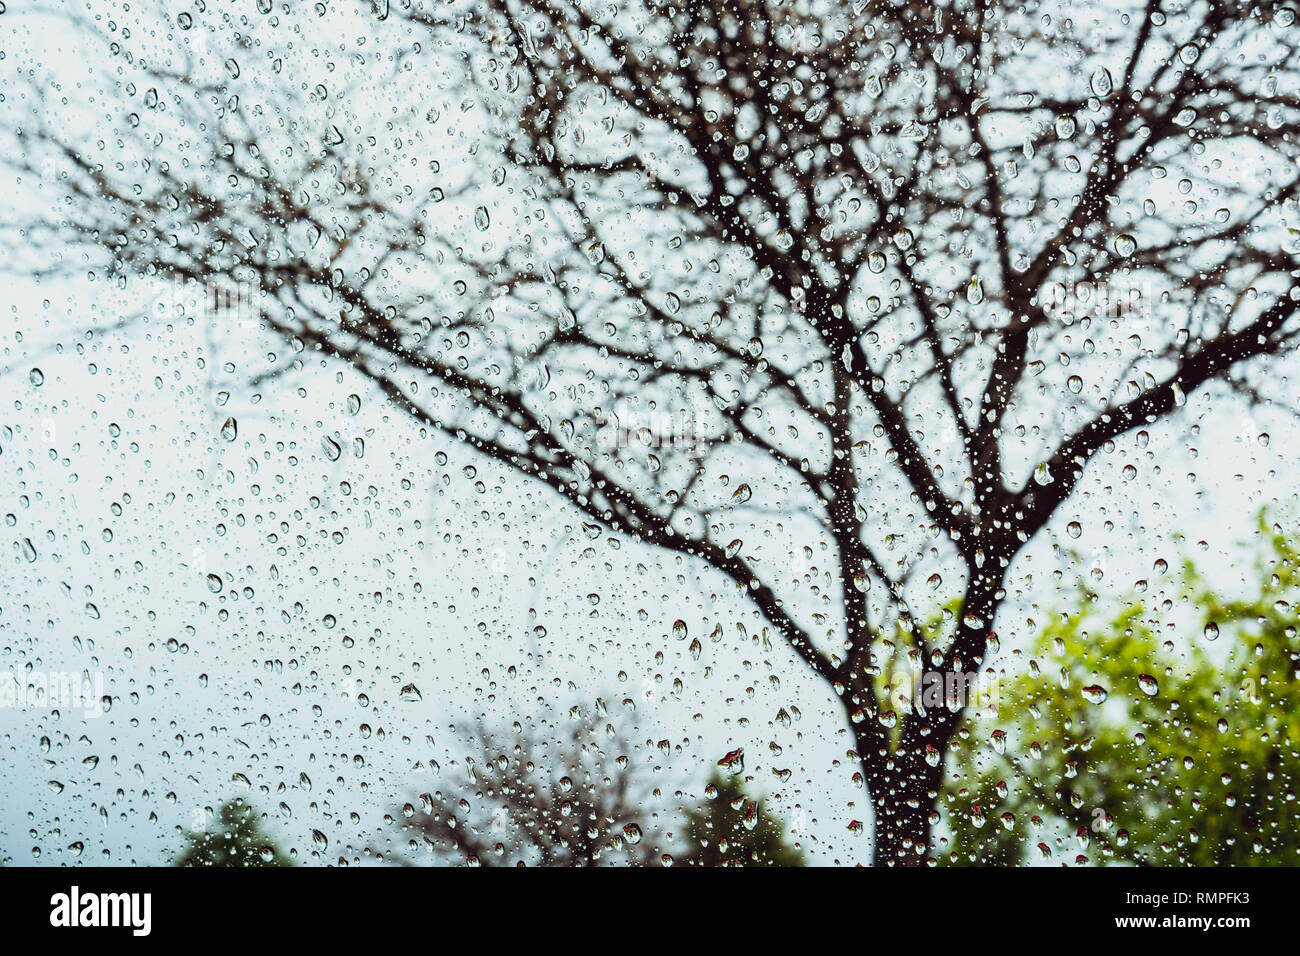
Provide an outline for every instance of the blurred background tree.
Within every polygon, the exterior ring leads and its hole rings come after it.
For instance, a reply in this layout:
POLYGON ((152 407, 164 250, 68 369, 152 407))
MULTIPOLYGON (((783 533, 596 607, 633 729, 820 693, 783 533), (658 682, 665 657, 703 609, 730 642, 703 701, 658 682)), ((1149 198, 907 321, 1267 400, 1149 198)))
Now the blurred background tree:
POLYGON ((504 733, 479 725, 471 735, 463 785, 426 794, 401 808, 402 827, 409 835, 405 856, 380 854, 400 863, 420 862, 421 851, 427 851, 436 865, 461 862, 479 866, 552 866, 653 865, 664 855, 669 839, 652 807, 659 794, 656 788, 644 785, 632 768, 632 748, 611 724, 590 720, 555 733, 530 730, 517 721, 504 733))
POLYGON ((749 798, 737 777, 715 773, 705 792, 706 802, 685 809, 687 839, 691 848, 679 859, 682 864, 694 866, 805 866, 804 852, 787 841, 786 829, 777 818, 760 812, 758 803, 749 798))
POLYGON ((222 804, 215 815, 216 825, 189 834, 187 848, 175 861, 175 866, 188 867, 281 867, 294 865, 292 861, 263 829, 260 813, 244 800, 237 797, 222 804))
POLYGON ((587 719, 564 729, 527 729, 518 721, 505 733, 479 725, 470 736, 463 785, 422 795, 400 808, 400 828, 409 836, 403 849, 393 852, 378 851, 375 856, 406 865, 419 863, 517 866, 804 865, 802 852, 786 842, 784 827, 776 820, 760 813, 735 776, 715 774, 705 791, 706 800, 697 806, 678 789, 669 801, 649 776, 661 767, 648 768, 635 758, 638 750, 610 723, 587 719))
POLYGON ((1110 615, 1085 590, 1074 609, 1054 615, 1041 629, 1020 672, 1002 692, 998 711, 1010 720, 973 719, 966 724, 941 804, 950 835, 939 861, 959 865, 1019 865, 1035 858, 1063 862, 1210 866, 1300 863, 1300 835, 1295 826, 1295 786, 1300 767, 1300 681, 1297 677, 1297 554, 1295 538, 1261 520, 1252 594, 1229 598, 1190 561, 1185 562, 1174 599, 1150 606, 1140 597, 1148 582, 1137 582, 1138 596, 1110 615))

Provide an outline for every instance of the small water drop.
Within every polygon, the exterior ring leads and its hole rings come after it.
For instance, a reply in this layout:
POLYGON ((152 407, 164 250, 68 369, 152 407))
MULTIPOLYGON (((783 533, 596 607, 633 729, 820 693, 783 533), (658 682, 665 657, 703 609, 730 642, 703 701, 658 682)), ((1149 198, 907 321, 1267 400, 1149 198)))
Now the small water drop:
POLYGON ((729 752, 716 763, 718 767, 726 770, 733 775, 737 775, 744 772, 744 752, 742 747, 729 752))
POLYGON ((1090 87, 1094 95, 1100 98, 1106 98, 1113 90, 1113 79, 1110 73, 1106 68, 1102 67, 1093 72, 1090 79, 1090 87))
POLYGON ((1108 690, 1104 687, 1098 684, 1094 684, 1082 688, 1082 694, 1085 699, 1094 704, 1102 704, 1109 698, 1108 690))

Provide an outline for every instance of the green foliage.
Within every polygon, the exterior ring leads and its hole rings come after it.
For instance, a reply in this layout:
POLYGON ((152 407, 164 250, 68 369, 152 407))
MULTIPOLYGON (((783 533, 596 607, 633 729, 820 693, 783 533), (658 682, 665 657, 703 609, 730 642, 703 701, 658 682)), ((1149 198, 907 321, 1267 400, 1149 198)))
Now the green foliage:
POLYGON ((222 804, 216 815, 216 826, 193 832, 189 835, 186 849, 175 862, 176 867, 281 867, 295 865, 262 829, 259 814, 240 797, 222 804))
POLYGON ((1295 608, 1300 595, 1300 555, 1279 528, 1261 525, 1255 594, 1241 600, 1220 595, 1190 561, 1167 594, 1178 596, 1149 606, 1140 598, 1147 585, 1119 613, 1106 614, 1084 593, 1074 610, 1056 615, 1040 630, 1025 662, 1001 694, 997 719, 975 716, 964 726, 941 805, 951 840, 939 858, 953 864, 1021 864, 1032 855, 1056 862, 1173 865, 1300 864, 1295 785, 1300 773, 1300 687, 1296 663, 1300 653, 1295 608))
POLYGON ((746 795, 736 776, 715 774, 706 791, 707 801, 685 810, 687 821, 685 832, 690 848, 678 858, 680 864, 691 866, 803 866, 807 864, 801 850, 787 842, 784 825, 765 813, 746 795))

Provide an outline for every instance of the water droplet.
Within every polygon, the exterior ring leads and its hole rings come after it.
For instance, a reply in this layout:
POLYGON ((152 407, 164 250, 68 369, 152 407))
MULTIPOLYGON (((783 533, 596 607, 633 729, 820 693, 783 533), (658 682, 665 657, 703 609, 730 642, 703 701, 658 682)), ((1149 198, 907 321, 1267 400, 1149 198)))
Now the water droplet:
POLYGON ((744 753, 743 748, 739 748, 728 753, 716 763, 718 767, 726 770, 735 776, 744 772, 744 753))
POLYGON ((228 417, 221 427, 220 434, 223 439, 228 442, 232 442, 236 439, 238 431, 236 420, 232 417, 228 417))
POLYGON ((1109 698, 1108 690, 1104 687, 1098 684, 1094 684, 1082 688, 1082 694, 1085 699, 1094 704, 1102 704, 1109 698))
POLYGON ((1113 79, 1110 73, 1106 68, 1102 67, 1093 72, 1090 79, 1090 87, 1094 95, 1100 98, 1106 98, 1113 90, 1113 79))

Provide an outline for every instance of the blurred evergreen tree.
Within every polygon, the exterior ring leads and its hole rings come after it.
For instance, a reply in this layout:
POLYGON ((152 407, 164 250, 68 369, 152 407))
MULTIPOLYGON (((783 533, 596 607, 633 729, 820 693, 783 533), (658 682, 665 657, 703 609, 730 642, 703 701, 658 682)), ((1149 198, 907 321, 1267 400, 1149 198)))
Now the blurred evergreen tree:
POLYGON ((295 865, 263 830, 259 813, 240 797, 222 803, 216 814, 216 825, 190 833, 185 851, 175 861, 175 866, 188 867, 281 867, 295 865))
POLYGON ((706 790, 706 801, 697 806, 685 808, 685 835, 690 848, 677 858, 679 865, 694 866, 805 866, 806 861, 802 850, 788 842, 784 826, 776 818, 760 812, 758 804, 747 796, 736 776, 715 773, 706 790))

